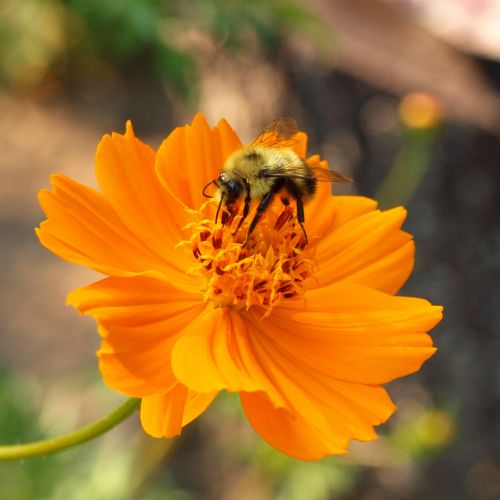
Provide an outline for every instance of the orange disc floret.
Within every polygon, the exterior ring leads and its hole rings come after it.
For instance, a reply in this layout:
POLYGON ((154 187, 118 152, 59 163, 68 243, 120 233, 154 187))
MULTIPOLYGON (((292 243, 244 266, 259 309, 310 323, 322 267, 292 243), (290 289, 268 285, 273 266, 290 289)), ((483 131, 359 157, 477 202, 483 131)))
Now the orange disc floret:
POLYGON ((205 278, 204 295, 205 300, 213 301, 215 307, 230 307, 235 310, 248 309, 253 306, 261 306, 265 311, 264 317, 269 315, 274 307, 282 300, 296 298, 303 295, 306 281, 313 275, 314 266, 313 251, 305 244, 303 235, 290 206, 273 206, 265 212, 255 232, 246 239, 250 218, 246 220, 235 233, 234 228, 238 226, 241 215, 229 216, 223 212, 222 223, 215 223, 213 217, 215 202, 209 201, 203 205, 198 213, 199 221, 188 224, 185 228, 192 232, 190 239, 180 243, 181 247, 188 248, 198 263, 189 272, 199 274, 205 278))

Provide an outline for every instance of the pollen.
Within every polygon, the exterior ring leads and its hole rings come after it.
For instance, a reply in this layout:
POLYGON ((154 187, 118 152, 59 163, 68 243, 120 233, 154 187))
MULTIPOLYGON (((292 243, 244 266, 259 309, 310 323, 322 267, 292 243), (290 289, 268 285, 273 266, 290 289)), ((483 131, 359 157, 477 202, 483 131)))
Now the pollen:
POLYGON ((236 310, 249 309, 253 306, 262 306, 265 311, 264 316, 269 315, 273 308, 283 300, 298 298, 304 293, 308 281, 312 277, 315 265, 313 253, 305 243, 304 236, 298 223, 292 207, 279 204, 273 205, 264 213, 252 234, 247 239, 248 229, 253 217, 252 211, 236 232, 242 214, 223 212, 220 222, 214 223, 214 201, 208 201, 197 211, 192 212, 199 220, 189 224, 185 229, 191 230, 191 237, 180 245, 190 251, 196 262, 189 272, 203 275, 205 279, 204 295, 205 301, 213 301, 216 307, 231 307, 236 310))

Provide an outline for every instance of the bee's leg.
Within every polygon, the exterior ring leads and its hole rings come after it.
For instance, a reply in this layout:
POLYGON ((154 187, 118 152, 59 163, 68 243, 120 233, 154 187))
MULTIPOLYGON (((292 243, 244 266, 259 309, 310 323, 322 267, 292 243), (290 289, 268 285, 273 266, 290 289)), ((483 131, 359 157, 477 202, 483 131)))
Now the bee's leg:
POLYGON ((222 193, 218 206, 216 213, 215 220, 215 224, 217 224, 218 220, 218 218, 222 203, 223 203, 224 195, 224 193, 222 193))
POLYGON ((259 205, 258 205, 256 213, 250 225, 244 245, 247 242, 249 237, 255 228, 259 220, 269 204, 272 200, 275 194, 275 191, 270 191, 263 197, 259 205))
POLYGON ((250 195, 250 188, 248 184, 246 186, 246 194, 244 202, 244 206, 243 210, 242 217, 239 222, 237 227, 233 233, 233 235, 237 232, 248 215, 249 211, 251 198, 250 195))
POLYGON ((306 231, 304 225, 305 220, 304 213, 304 208, 302 198, 299 196, 296 197, 297 213, 297 219, 300 225, 305 238, 305 243, 308 244, 308 239, 306 231))
POLYGON ((231 226, 233 220, 237 212, 237 211, 233 205, 229 204, 226 203, 221 215, 221 222, 223 226, 231 226))

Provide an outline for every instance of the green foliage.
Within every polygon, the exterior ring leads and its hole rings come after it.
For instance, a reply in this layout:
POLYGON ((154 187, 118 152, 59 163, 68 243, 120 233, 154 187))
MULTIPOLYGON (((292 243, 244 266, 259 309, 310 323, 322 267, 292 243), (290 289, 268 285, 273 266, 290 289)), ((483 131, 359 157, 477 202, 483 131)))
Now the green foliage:
MULTIPOLYGON (((136 498, 136 490, 141 488, 146 471, 140 466, 149 460, 142 443, 146 438, 141 429, 136 434, 130 429, 123 429, 128 439, 121 439, 118 433, 110 433, 95 440, 58 454, 43 456, 21 461, 0 462, 0 499, 19 500, 53 500, 69 498, 73 500, 104 499, 109 500, 131 500, 136 498)), ((67 425, 64 416, 74 414, 74 398, 69 398, 54 411, 50 398, 45 398, 39 383, 33 378, 22 380, 0 371, 0 445, 27 443, 63 433, 67 425), (44 416, 50 415, 50 431, 45 429, 44 416)), ((165 498, 176 500, 190 500, 190 496, 178 488, 171 477, 161 483, 161 491, 156 483, 151 486, 151 495, 148 490, 140 497, 146 500, 165 498)), ((87 391, 87 396, 97 404, 110 399, 109 391, 99 381, 93 389, 87 391)), ((61 385, 59 397, 64 394, 61 385)))
POLYGON ((0 6, 0 82, 11 87, 28 87, 36 86, 45 76, 54 62, 65 49, 66 45, 64 33, 65 13, 60 4, 55 0, 9 0, 0 6))
MULTIPOLYGON (((46 438, 38 422, 39 407, 36 386, 32 381, 23 381, 10 379, 4 371, 0 376, 0 444, 13 444, 46 438)), ((11 500, 38 499, 51 498, 52 487, 61 471, 55 465, 60 460, 56 457, 44 458, 43 459, 19 462, 5 463, 0 466, 0 497, 11 500)))
POLYGON ((413 415, 413 419, 398 423, 390 437, 391 442, 395 450, 399 453, 403 453, 409 456, 413 459, 417 459, 423 461, 430 460, 434 456, 438 456, 455 440, 455 418, 450 412, 440 409, 426 409, 419 414, 413 415))
POLYGON ((124 76, 136 69, 164 78, 185 98, 196 96, 198 62, 204 59, 210 48, 189 40, 193 33, 202 34, 205 41, 212 40, 212 44, 229 51, 244 52, 250 43, 257 40, 267 52, 274 52, 286 30, 304 31, 312 34, 319 29, 310 29, 311 25, 320 26, 319 22, 305 9, 288 0, 195 0, 190 2, 178 0, 11 0, 0 13, 0 81, 13 87, 32 87, 38 85, 49 75, 70 75, 73 79, 90 74, 95 80, 106 67, 124 76))
POLYGON ((84 35, 77 49, 93 53, 120 65, 137 56, 147 49, 155 45, 158 37, 158 23, 160 11, 163 2, 156 0, 144 0, 140 1, 128 0, 108 0, 104 2, 97 0, 62 0, 68 10, 83 26, 84 35))

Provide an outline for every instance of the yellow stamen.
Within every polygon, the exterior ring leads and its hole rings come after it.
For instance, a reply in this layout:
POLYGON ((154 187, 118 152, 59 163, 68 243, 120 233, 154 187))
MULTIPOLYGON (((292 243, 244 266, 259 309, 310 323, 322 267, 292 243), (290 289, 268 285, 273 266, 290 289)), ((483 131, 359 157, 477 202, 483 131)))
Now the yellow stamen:
POLYGON ((254 214, 248 216, 236 233, 234 232, 241 218, 241 214, 224 212, 221 222, 215 224, 213 215, 216 202, 208 201, 196 213, 199 220, 190 224, 185 228, 192 231, 191 238, 180 244, 189 249, 198 263, 188 272, 201 274, 206 278, 205 301, 211 300, 219 307, 231 307, 239 310, 256 305, 262 306, 266 309, 265 316, 282 300, 296 298, 303 294, 306 280, 311 277, 315 263, 312 257, 312 251, 305 245, 304 236, 291 206, 273 205, 264 213, 252 234, 247 239, 248 229, 254 214))

